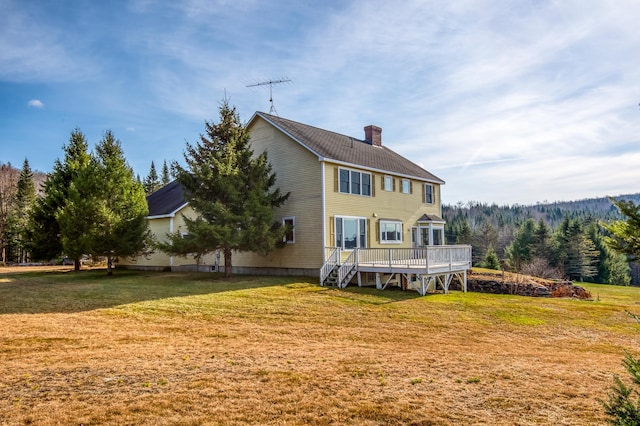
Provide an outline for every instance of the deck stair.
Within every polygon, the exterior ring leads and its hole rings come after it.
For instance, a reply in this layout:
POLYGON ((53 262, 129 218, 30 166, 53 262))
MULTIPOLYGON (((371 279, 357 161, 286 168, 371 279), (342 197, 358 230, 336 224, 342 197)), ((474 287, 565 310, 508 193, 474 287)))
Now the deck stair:
POLYGON ((463 291, 466 291, 467 271, 471 266, 471 246, 459 245, 457 246, 432 246, 409 249, 353 249, 345 259, 346 254, 339 248, 327 248, 325 256, 325 262, 320 271, 320 285, 344 288, 350 283, 354 276, 358 273, 358 285, 361 285, 361 273, 375 274, 376 288, 383 290, 390 285, 403 286, 418 291, 422 296, 439 288, 446 294, 451 282, 454 277, 459 279, 462 283, 463 291))
POLYGON ((335 265, 330 271, 329 274, 324 280, 322 284, 324 286, 338 287, 339 282, 338 281, 338 273, 339 265, 335 265))

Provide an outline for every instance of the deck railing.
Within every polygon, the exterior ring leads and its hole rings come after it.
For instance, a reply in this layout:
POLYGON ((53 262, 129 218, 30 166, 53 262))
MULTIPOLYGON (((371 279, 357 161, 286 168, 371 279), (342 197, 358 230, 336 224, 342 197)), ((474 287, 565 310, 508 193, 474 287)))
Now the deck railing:
POLYGON ((471 246, 464 245, 442 246, 429 246, 417 248, 380 248, 358 249, 353 251, 357 253, 357 263, 363 265, 396 268, 402 267, 413 268, 419 267, 427 270, 431 267, 446 266, 460 268, 467 268, 471 267, 471 246))

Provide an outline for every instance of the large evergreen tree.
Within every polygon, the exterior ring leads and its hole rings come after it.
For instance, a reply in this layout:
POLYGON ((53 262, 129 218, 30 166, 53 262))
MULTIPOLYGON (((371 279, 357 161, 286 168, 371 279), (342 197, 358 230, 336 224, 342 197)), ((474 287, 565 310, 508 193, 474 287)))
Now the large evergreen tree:
POLYGON ((217 124, 205 122, 205 132, 196 145, 187 144, 185 152, 186 169, 174 163, 178 180, 184 187, 187 200, 197 215, 194 219, 185 219, 188 233, 186 237, 179 233, 168 234, 168 243, 158 245, 162 250, 172 254, 184 256, 195 253, 199 256, 219 250, 224 251, 225 277, 232 276, 232 251, 268 253, 281 244, 287 229, 274 219, 273 211, 287 200, 289 194, 282 194, 279 189, 273 189, 277 179, 265 153, 255 156, 250 146, 250 136, 235 109, 225 100, 219 108, 219 120, 217 124))
POLYGON ((91 170, 87 169, 87 175, 80 180, 81 184, 69 194, 73 204, 80 203, 80 210, 83 210, 82 199, 86 200, 87 208, 91 210, 93 225, 85 237, 88 252, 94 256, 99 256, 107 258, 107 274, 111 276, 113 263, 119 257, 133 257, 147 252, 151 238, 147 220, 148 208, 143 187, 135 178, 133 171, 126 161, 120 143, 108 130, 95 149, 91 170))
MULTIPOLYGON (((84 135, 79 129, 75 129, 71 133, 68 145, 64 146, 64 159, 55 161, 52 172, 48 174, 43 186, 44 196, 38 199, 33 209, 30 227, 30 241, 33 258, 37 260, 50 260, 63 253, 63 240, 66 240, 66 253, 74 262, 75 270, 80 270, 80 259, 85 252, 79 241, 74 241, 71 234, 63 235, 57 218, 64 213, 70 188, 77 185, 78 176, 88 167, 91 159, 88 149, 88 144, 84 135)), ((78 238, 82 238, 85 228, 75 227, 68 223, 70 227, 78 238)))
POLYGON ((7 261, 7 247, 9 243, 10 235, 10 218, 14 208, 15 200, 17 189, 18 171, 12 167, 10 163, 0 163, 0 263, 3 264, 7 261))
POLYGON ((29 220, 36 197, 36 193, 33 178, 33 173, 27 159, 25 159, 18 179, 15 200, 15 204, 12 216, 11 227, 13 256, 19 262, 27 262, 29 258, 28 230, 29 226, 29 220))
POLYGON ((582 281, 597 275, 597 271, 598 253, 593 243, 585 234, 582 224, 577 220, 571 220, 566 216, 561 225, 556 231, 554 235, 555 245, 555 258, 560 266, 564 269, 564 272, 570 279, 582 281))

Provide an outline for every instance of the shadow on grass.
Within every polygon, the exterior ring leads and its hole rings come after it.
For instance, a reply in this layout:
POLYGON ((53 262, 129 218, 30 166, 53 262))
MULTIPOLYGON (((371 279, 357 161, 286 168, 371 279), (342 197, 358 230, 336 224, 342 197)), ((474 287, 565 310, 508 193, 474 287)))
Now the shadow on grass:
POLYGON ((0 315, 5 314, 72 313, 118 306, 132 303, 176 297, 210 294, 276 286, 283 286, 303 282, 314 283, 311 279, 296 277, 274 277, 240 276, 224 279, 220 274, 189 272, 148 272, 124 270, 115 271, 113 276, 107 276, 104 270, 92 270, 75 272, 29 272, 4 274, 0 276, 0 315))
POLYGON ((403 290, 397 287, 391 287, 384 290, 379 290, 374 286, 365 286, 361 287, 353 286, 349 286, 343 289, 332 289, 334 290, 330 295, 334 297, 339 297, 358 301, 367 304, 373 304, 377 305, 415 299, 417 298, 424 297, 415 291, 409 290, 403 290))

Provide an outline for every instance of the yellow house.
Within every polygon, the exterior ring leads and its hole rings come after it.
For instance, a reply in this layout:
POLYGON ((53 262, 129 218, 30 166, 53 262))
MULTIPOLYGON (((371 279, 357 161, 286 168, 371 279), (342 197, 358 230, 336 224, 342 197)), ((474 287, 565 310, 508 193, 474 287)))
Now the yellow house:
MULTIPOLYGON (((444 246, 444 222, 441 218, 441 187, 444 181, 382 144, 381 128, 371 125, 364 128, 364 138, 351 137, 257 111, 248 123, 252 148, 256 155, 265 151, 277 177, 276 184, 283 193, 290 193, 289 200, 275 213, 278 219, 293 226, 293 232, 286 236, 286 246, 265 256, 252 253, 233 253, 233 273, 254 273, 319 276, 322 284, 331 283, 342 286, 357 278, 359 284, 374 281, 379 288, 391 283, 405 286, 418 281, 423 289, 439 284, 446 290, 453 275, 462 273, 466 283, 466 270, 470 264, 470 248, 466 246, 444 246), (443 273, 432 268, 445 260, 449 265, 443 273)), ((148 196, 150 228, 158 239, 169 233, 185 229, 182 217, 194 214, 183 197, 180 186, 174 182, 148 196)), ((149 257, 126 263, 130 266, 160 269, 196 268, 194 260, 156 253, 149 257)), ((212 254, 201 262, 200 269, 215 270, 225 262, 212 254)))

